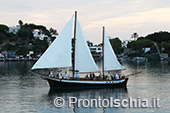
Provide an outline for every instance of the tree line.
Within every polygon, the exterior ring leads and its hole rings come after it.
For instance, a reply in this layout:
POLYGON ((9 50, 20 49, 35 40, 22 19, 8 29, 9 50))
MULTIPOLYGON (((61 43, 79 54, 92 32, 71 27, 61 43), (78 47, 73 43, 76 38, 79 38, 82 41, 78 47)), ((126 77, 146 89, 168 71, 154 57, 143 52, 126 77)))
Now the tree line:
POLYGON ((9 27, 7 25, 1 24, 0 25, 0 41, 1 49, 0 51, 16 51, 17 56, 18 55, 22 55, 27 56, 25 55, 29 53, 29 51, 34 51, 34 56, 41 54, 46 50, 49 44, 49 41, 48 43, 47 39, 49 36, 52 42, 56 37, 57 34, 58 36, 57 30, 51 28, 48 30, 45 26, 41 25, 37 25, 32 23, 24 23, 20 20, 19 19, 18 23, 20 26, 20 27, 19 31, 15 34, 11 32, 9 32, 9 27), (45 40, 40 40, 39 38, 35 38, 33 35, 33 31, 36 29, 38 29, 40 35, 40 33, 45 35, 48 36, 43 39, 45 40), (5 43, 7 44, 2 44, 5 43))
MULTIPOLYGON (((29 51, 34 51, 34 54, 35 56, 41 54, 46 50, 49 45, 49 44, 47 41, 47 37, 44 38, 44 40, 40 40, 39 38, 35 38, 33 35, 33 30, 37 29, 42 33, 46 35, 51 38, 52 42, 56 37, 57 34, 58 36, 57 30, 51 28, 48 30, 45 26, 41 25, 37 25, 32 23, 24 23, 20 20, 19 19, 18 23, 20 26, 20 30, 15 34, 7 32, 9 31, 9 27, 7 25, 1 24, 0 25, 0 45, 3 45, 0 51, 16 51, 17 55, 23 54, 22 55, 26 56, 26 53, 27 55, 29 51), (10 44, 8 43, 4 45, 4 44, 3 43, 8 41, 16 44, 10 44)), ((166 31, 159 31, 148 35, 144 37, 142 36, 138 37, 140 36, 136 33, 133 33, 131 37, 131 38, 135 39, 134 40, 128 43, 127 47, 137 52, 136 56, 142 56, 144 53, 143 48, 147 48, 147 47, 151 48, 151 51, 152 53, 157 52, 153 43, 153 42, 157 43, 158 47, 160 48, 161 52, 170 54, 170 33, 166 31)), ((115 38, 110 38, 110 43, 116 54, 120 54, 123 53, 124 49, 122 46, 122 41, 117 37, 115 38)), ((93 43, 92 42, 88 42, 87 41, 88 45, 93 45, 93 43)))
POLYGON ((170 33, 166 31, 158 31, 160 32, 155 32, 144 37, 138 37, 138 34, 137 33, 133 33, 132 35, 132 39, 133 38, 135 39, 129 43, 128 44, 127 46, 133 50, 138 51, 137 53, 139 53, 136 55, 141 56, 143 54, 144 54, 142 49, 145 48, 149 47, 150 49, 151 47, 151 51, 149 52, 153 53, 157 53, 157 51, 154 44, 152 43, 156 43, 163 54, 164 53, 168 53, 170 56, 170 33))

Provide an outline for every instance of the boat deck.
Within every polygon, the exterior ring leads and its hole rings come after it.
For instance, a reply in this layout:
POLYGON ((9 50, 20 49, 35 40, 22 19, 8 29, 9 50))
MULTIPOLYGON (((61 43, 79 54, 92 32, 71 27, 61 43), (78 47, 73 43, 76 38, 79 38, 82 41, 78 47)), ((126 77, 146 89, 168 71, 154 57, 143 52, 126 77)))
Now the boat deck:
MULTIPOLYGON (((59 80, 69 80, 72 81, 70 80, 75 81, 117 81, 125 79, 125 77, 121 77, 120 79, 110 78, 112 79, 104 78, 104 80, 101 76, 101 78, 98 76, 94 77, 96 78, 86 78, 88 77, 75 78, 71 77, 67 79, 65 79, 63 78, 59 80)), ((60 78, 54 77, 49 77, 48 75, 38 74, 42 76, 42 78, 46 79, 46 77, 51 78, 58 79, 60 78)))

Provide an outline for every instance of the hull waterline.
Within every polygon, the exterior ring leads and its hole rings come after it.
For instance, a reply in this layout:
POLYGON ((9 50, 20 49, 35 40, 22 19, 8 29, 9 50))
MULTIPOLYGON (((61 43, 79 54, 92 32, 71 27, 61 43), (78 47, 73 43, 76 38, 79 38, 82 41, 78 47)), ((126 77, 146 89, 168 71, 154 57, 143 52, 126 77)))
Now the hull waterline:
POLYGON ((86 80, 85 82, 83 81, 78 81, 66 82, 69 80, 64 81, 60 80, 62 81, 58 81, 48 78, 45 79, 48 81, 48 82, 50 86, 50 88, 64 89, 77 88, 75 89, 80 88, 78 89, 85 88, 111 88, 122 87, 126 87, 127 85, 128 78, 126 78, 120 81, 101 81, 103 82, 98 81, 94 81, 94 83, 91 82, 93 82, 92 80, 89 84, 86 80), (113 82, 117 82, 118 83, 113 83, 113 82))

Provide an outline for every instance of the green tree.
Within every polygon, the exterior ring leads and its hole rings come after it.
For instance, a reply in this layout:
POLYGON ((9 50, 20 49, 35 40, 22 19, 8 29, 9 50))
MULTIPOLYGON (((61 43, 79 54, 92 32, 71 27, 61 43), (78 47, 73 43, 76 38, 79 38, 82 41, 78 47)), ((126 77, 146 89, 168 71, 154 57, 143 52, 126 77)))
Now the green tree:
POLYGON ((2 45, 2 50, 5 51, 13 51, 17 49, 15 45, 7 44, 3 46, 2 45))
POLYGON ((19 55, 24 55, 25 58, 26 56, 27 55, 29 51, 29 47, 27 46, 23 46, 25 47, 19 47, 17 50, 16 54, 19 55))
POLYGON ((22 20, 19 20, 18 22, 20 26, 23 26, 23 24, 22 20))
POLYGON ((135 50, 139 50, 143 48, 150 47, 154 44, 153 43, 151 40, 145 39, 139 39, 141 40, 133 41, 132 41, 128 43, 127 47, 132 49, 135 50))
POLYGON ((44 34, 50 36, 50 33, 45 26, 41 25, 36 25, 36 27, 35 25, 36 29, 38 29, 44 34))
POLYGON ((156 32, 152 34, 147 35, 145 38, 146 39, 152 40, 152 41, 160 43, 163 41, 167 41, 166 42, 170 41, 170 33, 168 32, 163 31, 165 32, 161 31, 158 31, 160 32, 156 32))
POLYGON ((132 38, 135 40, 139 38, 137 37, 139 37, 137 33, 136 32, 132 34, 131 37, 132 38))
POLYGON ((44 26, 42 25, 36 25, 32 23, 23 23, 22 20, 19 20, 18 22, 21 27, 17 34, 16 35, 12 33, 8 33, 9 28, 6 25, 0 24, 0 44, 3 44, 4 40, 12 42, 18 42, 14 45, 7 44, 1 48, 4 50, 16 50, 17 54, 18 55, 22 55, 26 56, 30 50, 34 51, 35 55, 41 54, 47 49, 48 45, 47 38, 44 38, 44 40, 40 40, 35 38, 33 35, 33 31, 36 29, 38 29, 40 32, 41 33, 46 35, 50 37, 51 37, 52 40, 56 38, 55 36, 58 35, 57 30, 50 28, 50 30, 46 30, 48 29, 44 26), (29 45, 31 42, 32 46, 30 47, 29 45))
POLYGON ((0 44, 4 43, 2 42, 7 39, 7 36, 6 36, 9 29, 8 26, 4 25, 5 24, 0 24, 0 44))
POLYGON ((116 54, 120 54, 121 50, 121 41, 117 36, 116 38, 110 39, 110 42, 112 47, 116 54))
POLYGON ((156 48, 153 46, 153 42, 151 40, 145 39, 139 39, 141 40, 132 41, 128 43, 127 47, 132 49, 132 50, 136 51, 136 56, 142 56, 144 53, 143 48, 144 48, 151 47, 149 48, 153 47, 156 48))
POLYGON ((0 33, 5 34, 6 34, 9 29, 9 27, 3 24, 0 24, 0 33))
POLYGON ((170 57, 170 42, 170 40, 168 43, 168 47, 169 49, 167 49, 167 54, 168 52, 170 57))
POLYGON ((52 41, 56 38, 56 35, 58 35, 57 30, 56 30, 52 28, 49 29, 50 36, 52 41))
POLYGON ((46 51, 44 50, 46 50, 48 46, 47 39, 46 38, 43 40, 36 39, 32 49, 35 53, 36 55, 41 54, 44 52, 46 51))
POLYGON ((56 30, 52 28, 50 28, 49 31, 51 36, 58 35, 57 30, 56 30))
POLYGON ((168 42, 162 41, 159 45, 160 51, 164 53, 168 53, 168 51, 170 48, 168 48, 168 42), (164 47, 164 51, 163 49, 164 47))
POLYGON ((87 44, 89 47, 92 46, 93 46, 93 42, 90 42, 88 39, 87 44))
POLYGON ((26 41, 27 39, 27 41, 33 37, 32 31, 29 29, 20 29, 18 33, 18 36, 24 41, 26 41))

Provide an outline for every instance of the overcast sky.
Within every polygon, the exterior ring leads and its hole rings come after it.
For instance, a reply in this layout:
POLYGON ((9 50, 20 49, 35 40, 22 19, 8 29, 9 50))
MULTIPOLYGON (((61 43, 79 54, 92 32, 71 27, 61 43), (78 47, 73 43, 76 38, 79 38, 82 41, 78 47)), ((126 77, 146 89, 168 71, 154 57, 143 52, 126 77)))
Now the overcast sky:
POLYGON ((92 41, 97 44, 101 42, 102 30, 102 26, 105 26, 107 35, 114 37, 118 37, 122 40, 130 40, 132 32, 137 32, 141 36, 145 36, 151 33, 161 31, 170 31, 170 0, 45 0, 0 0, 0 23, 5 25, 12 26, 18 24, 18 20, 22 20, 25 23, 33 23, 46 26, 48 29, 51 27, 58 30, 59 33, 65 25, 72 16, 75 10, 79 11, 78 12, 78 17, 85 35, 86 39, 92 41))

